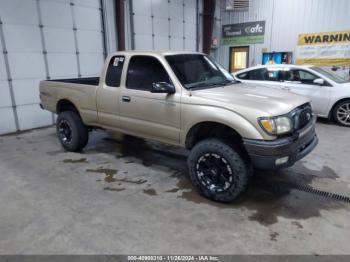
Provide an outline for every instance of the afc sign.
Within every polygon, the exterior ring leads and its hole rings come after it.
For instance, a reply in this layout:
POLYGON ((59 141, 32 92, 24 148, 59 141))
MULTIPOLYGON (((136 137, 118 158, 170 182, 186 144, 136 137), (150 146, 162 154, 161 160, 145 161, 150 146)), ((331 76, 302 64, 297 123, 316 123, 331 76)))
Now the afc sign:
POLYGON ((249 26, 245 28, 245 32, 248 34, 264 33, 263 32, 263 25, 262 27, 259 23, 254 26, 249 26))
POLYGON ((265 21, 253 21, 255 22, 250 22, 235 24, 222 25, 222 44, 232 45, 233 44, 247 44, 262 43, 264 42, 265 26, 265 21))
POLYGON ((265 21, 256 21, 254 22, 248 22, 244 23, 234 24, 223 25, 222 29, 223 37, 229 37, 236 36, 234 37, 247 36, 253 36, 264 35, 265 31, 265 21))

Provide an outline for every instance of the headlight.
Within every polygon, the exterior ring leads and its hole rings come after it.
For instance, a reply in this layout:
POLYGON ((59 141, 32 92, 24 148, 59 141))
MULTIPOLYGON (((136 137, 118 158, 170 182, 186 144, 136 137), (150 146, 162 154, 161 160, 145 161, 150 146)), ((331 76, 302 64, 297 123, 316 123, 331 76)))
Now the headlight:
POLYGON ((281 116, 279 117, 263 118, 259 118, 258 121, 260 125, 268 134, 273 135, 279 135, 291 132, 292 128, 292 122, 290 118, 285 116, 281 116))

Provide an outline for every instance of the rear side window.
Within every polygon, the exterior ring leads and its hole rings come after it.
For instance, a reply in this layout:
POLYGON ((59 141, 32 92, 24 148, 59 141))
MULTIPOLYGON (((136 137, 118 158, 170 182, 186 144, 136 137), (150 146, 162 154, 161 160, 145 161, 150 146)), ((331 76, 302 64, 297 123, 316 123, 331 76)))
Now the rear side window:
POLYGON ((126 87, 130 89, 144 90, 149 91, 151 90, 153 83, 160 82, 164 82, 171 83, 171 81, 168 74, 159 60, 153 57, 149 56, 133 56, 130 60, 128 69, 126 87))
POLYGON ((112 57, 109 63, 106 74, 106 81, 105 79, 106 85, 113 87, 119 87, 120 85, 121 77, 124 63, 125 57, 123 56, 115 56, 113 57, 112 57))

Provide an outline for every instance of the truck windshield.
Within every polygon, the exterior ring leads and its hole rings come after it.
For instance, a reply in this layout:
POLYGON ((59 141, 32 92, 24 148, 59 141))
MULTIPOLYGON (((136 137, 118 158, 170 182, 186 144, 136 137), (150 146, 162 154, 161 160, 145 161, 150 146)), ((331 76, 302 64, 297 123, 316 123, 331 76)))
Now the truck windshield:
POLYGON ((165 57, 177 77, 181 83, 186 89, 199 88, 207 88, 219 86, 223 86, 229 84, 237 82, 223 67, 216 63, 207 56, 199 54, 181 54, 177 55, 169 55, 165 57))

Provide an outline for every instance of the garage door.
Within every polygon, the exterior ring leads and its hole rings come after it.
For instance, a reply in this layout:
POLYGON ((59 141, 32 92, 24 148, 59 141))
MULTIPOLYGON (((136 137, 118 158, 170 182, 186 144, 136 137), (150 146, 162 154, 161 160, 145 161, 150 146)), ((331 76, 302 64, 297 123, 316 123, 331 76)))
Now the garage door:
POLYGON ((172 0, 166 1, 134 0, 132 9, 133 17, 133 22, 135 49, 144 50, 181 50, 196 51, 196 36, 197 26, 196 19, 197 9, 195 0, 172 0))
POLYGON ((39 109, 39 94, 38 89, 39 81, 45 79, 85 77, 99 75, 104 59, 103 29, 101 15, 100 0, 1 0, 0 5, 0 47, 2 51, 0 55, 0 134, 53 124, 54 116, 50 113, 39 109))

